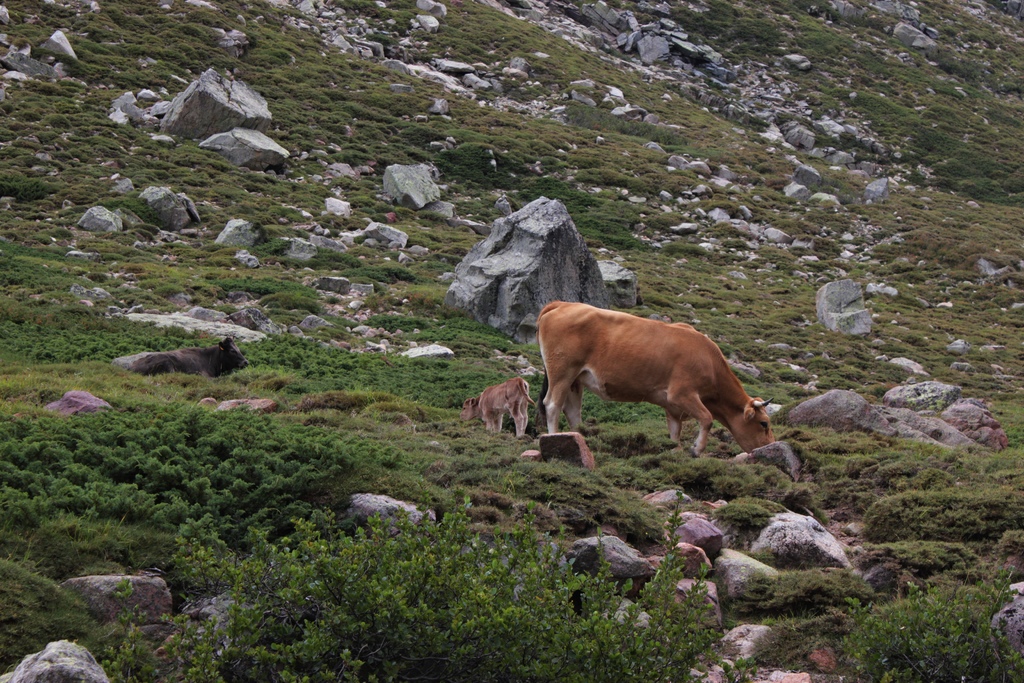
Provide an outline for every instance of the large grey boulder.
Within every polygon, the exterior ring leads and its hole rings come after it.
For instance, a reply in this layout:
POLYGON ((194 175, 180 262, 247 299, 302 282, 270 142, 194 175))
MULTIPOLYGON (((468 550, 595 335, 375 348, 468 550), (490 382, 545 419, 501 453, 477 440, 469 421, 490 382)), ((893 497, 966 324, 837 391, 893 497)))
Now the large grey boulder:
POLYGON ((302 261, 310 260, 316 256, 319 249, 308 240, 300 238, 283 238, 289 244, 284 256, 302 261))
POLYGON ((90 232, 121 232, 123 229, 123 224, 121 219, 118 215, 102 206, 94 206, 87 210, 77 224, 77 227, 90 232))
POLYGON ((816 308, 818 321, 831 330, 854 335, 864 335, 870 332, 872 323, 871 316, 864 306, 862 291, 860 285, 852 280, 847 279, 828 283, 819 289, 816 296, 816 308))
POLYGON ((714 564, 715 575, 724 583, 728 597, 735 598, 745 595, 752 580, 756 577, 762 576, 774 579, 780 575, 778 570, 735 550, 726 548, 722 550, 714 564))
POLYGON ((172 598, 170 590, 163 578, 155 576, 113 575, 97 575, 72 578, 62 582, 61 587, 75 592, 82 596, 90 612, 102 623, 110 623, 115 621, 123 611, 136 612, 142 624, 157 624, 172 613, 172 598), (124 581, 131 585, 131 596, 121 599, 117 594, 124 581))
POLYGON ((897 432, 898 436, 926 443, 930 443, 950 448, 963 447, 973 445, 973 441, 950 424, 938 418, 919 414, 907 408, 880 407, 879 411, 889 422, 897 432))
POLYGON ((363 234, 368 238, 374 239, 385 246, 393 246, 400 249, 405 247, 408 242, 408 234, 403 231, 385 224, 377 222, 372 222, 364 229, 363 234))
POLYGON ((534 341, 536 316, 545 305, 556 300, 582 302, 604 308, 608 307, 610 301, 597 261, 590 252, 561 201, 541 197, 509 216, 496 220, 488 237, 474 246, 456 269, 456 277, 445 297, 445 304, 470 312, 474 318, 524 342, 534 341))
POLYGON ((611 305, 622 308, 630 308, 636 306, 638 301, 637 288, 638 278, 634 272, 613 261, 599 261, 598 264, 604 284, 608 292, 611 305))
POLYGON ((156 212, 164 229, 175 233, 193 222, 199 223, 199 216, 194 204, 182 193, 176 194, 168 187, 151 186, 142 191, 139 196, 151 208, 156 212))
POLYGON ((391 165, 386 168, 383 180, 383 191, 402 206, 416 210, 420 210, 430 203, 440 199, 440 188, 433 182, 430 167, 425 164, 415 165, 391 165))
POLYGON ((351 289, 351 281, 346 278, 342 277, 322 276, 313 281, 313 287, 319 290, 340 294, 348 294, 351 289))
POLYGON ((755 656, 762 641, 771 634, 772 628, 766 625, 750 624, 742 624, 728 631, 721 640, 720 644, 724 656, 735 658, 751 658, 755 656))
POLYGON ((788 197, 802 201, 808 200, 811 196, 811 191, 805 186, 795 181, 790 183, 783 189, 783 193, 788 197))
POLYGON ((888 436, 896 436, 896 431, 884 416, 861 396, 851 391, 835 389, 801 403, 789 411, 786 418, 787 424, 827 427, 839 432, 856 431, 872 432, 888 436))
POLYGON ((752 552, 769 551, 776 558, 777 566, 802 568, 811 567, 836 567, 847 568, 851 566, 843 547, 819 522, 812 517, 787 512, 774 515, 751 546, 752 552))
POLYGON ((64 640, 49 643, 43 651, 25 657, 15 669, 7 683, 109 683, 109 679, 90 652, 81 645, 64 640))
POLYGON ((636 42, 636 48, 642 63, 649 65, 667 58, 670 53, 670 47, 667 39, 662 36, 655 34, 645 34, 636 42))
POLYGON ((864 202, 877 203, 882 202, 888 199, 889 195, 889 178, 880 178, 869 183, 865 189, 863 195, 864 202))
POLYGON ((255 226, 252 222, 241 219, 230 219, 215 240, 216 244, 227 246, 244 247, 252 247, 259 243, 261 237, 259 228, 255 226))
POLYGON ((403 357, 414 358, 430 358, 448 360, 453 359, 455 355, 452 350, 442 345, 436 344, 431 344, 426 346, 414 347, 400 353, 403 357))
POLYGON ((281 168, 289 156, 289 151, 261 132, 242 128, 235 128, 228 132, 214 134, 200 143, 198 147, 216 152, 233 165, 257 171, 263 171, 269 168, 281 168))
POLYGON ((57 30, 45 41, 40 46, 40 48, 78 60, 77 56, 65 34, 61 30, 57 30))
POLYGON ((934 381, 929 381, 908 385, 901 385, 889 390, 883 397, 883 403, 887 406, 895 408, 908 408, 915 411, 928 410, 938 412, 944 410, 961 398, 962 390, 960 386, 934 381))
POLYGON ((215 134, 229 131, 235 128, 246 128, 264 132, 269 128, 272 118, 266 100, 243 82, 227 80, 214 69, 209 69, 172 100, 171 107, 161 123, 161 130, 167 133, 184 136, 192 139, 207 138, 215 134))
POLYGON ((804 164, 800 164, 795 170, 792 177, 793 182, 802 185, 807 188, 814 187, 821 185, 823 181, 820 173, 814 167, 804 164))
POLYGON ((279 334, 283 331, 280 326, 272 322, 268 316, 258 309, 250 307, 241 309, 228 316, 228 320, 234 325, 256 332, 267 334, 279 334))
POLYGON ((780 127, 780 130, 783 135, 786 142, 799 149, 809 150, 814 148, 816 140, 816 134, 806 127, 796 122, 790 122, 780 127))
POLYGON ((566 557, 572 561, 574 571, 595 574, 599 571, 602 559, 609 564, 612 577, 620 581, 631 579, 635 582, 645 580, 654 575, 654 566, 636 550, 617 537, 611 536, 582 538, 575 542, 566 557))
POLYGON ((893 30, 892 36, 900 41, 906 47, 922 51, 927 56, 931 57, 937 49, 937 43, 918 29, 911 25, 906 23, 900 22, 893 30))
POLYGON ((787 474, 795 481, 799 480, 802 468, 801 461, 791 446, 783 441, 776 441, 751 451, 748 458, 749 462, 765 464, 774 466, 787 474))
POLYGON ((351 495, 349 507, 344 516, 360 525, 365 524, 371 517, 381 517, 387 519, 394 519, 401 514, 406 515, 411 522, 418 524, 426 519, 432 522, 437 520, 434 511, 429 509, 424 512, 420 510, 413 504, 395 499, 385 495, 362 493, 351 495))

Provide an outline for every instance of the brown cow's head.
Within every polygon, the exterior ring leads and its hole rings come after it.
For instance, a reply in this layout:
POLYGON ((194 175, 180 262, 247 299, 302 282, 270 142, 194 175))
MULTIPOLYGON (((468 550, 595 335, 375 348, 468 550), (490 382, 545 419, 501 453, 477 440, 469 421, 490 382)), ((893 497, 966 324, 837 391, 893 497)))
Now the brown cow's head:
POLYGON ((248 361, 244 356, 235 343, 232 337, 227 337, 218 344, 220 352, 219 360, 220 364, 219 370, 221 374, 225 374, 235 369, 244 368, 248 365, 248 361))
POLYGON ((759 398, 749 399, 744 410, 743 420, 733 425, 731 430, 741 448, 748 452, 774 442, 775 438, 771 428, 766 408, 770 401, 759 398))
POLYGON ((460 416, 461 420, 469 420, 480 417, 479 401, 479 397, 474 397, 465 400, 460 416))

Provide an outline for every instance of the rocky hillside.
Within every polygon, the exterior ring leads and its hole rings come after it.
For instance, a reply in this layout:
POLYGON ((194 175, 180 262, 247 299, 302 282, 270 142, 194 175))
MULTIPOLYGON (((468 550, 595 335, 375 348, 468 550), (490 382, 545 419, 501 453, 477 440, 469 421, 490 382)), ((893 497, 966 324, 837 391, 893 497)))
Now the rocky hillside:
MULTIPOLYGON (((347 532, 363 518, 353 494, 445 518, 464 508, 475 530, 516 529, 526 517, 578 558, 598 534, 624 541, 621 579, 643 585, 671 550, 683 556, 691 579, 706 565, 723 657, 755 657, 760 676, 881 676, 871 657, 869 602, 892 624, 909 614, 929 615, 914 633, 959 616, 927 610, 987 585, 1003 586, 1024 573, 1024 500, 1021 473, 1024 373, 1024 247, 1018 209, 1024 202, 1023 5, 1019 2, 626 2, 569 4, 558 0, 146 0, 0 0, 0 509, 0 600, 16 617, 0 617, 0 664, 9 668, 53 641, 79 639, 110 671, 144 650, 155 680, 181 676, 180 661, 156 648, 172 633, 164 614, 210 615, 195 603, 218 586, 193 572, 204 547, 252 553, 251 527, 275 540, 295 532, 295 520, 337 514, 347 532), (770 398, 776 444, 746 455, 718 424, 702 458, 686 455, 698 429, 689 421, 677 449, 656 406, 584 400, 582 438, 566 461, 544 452, 532 423, 526 440, 458 418, 464 400, 509 377, 524 376, 536 400, 543 368, 532 325, 539 307, 552 298, 577 298, 658 320, 690 323, 717 342, 750 395, 770 398), (132 373, 135 354, 214 344, 233 336, 249 364, 223 376, 132 373), (105 575, 130 576, 140 609, 125 613, 123 589, 105 575)), ((996 591, 970 603, 975 636, 1012 595, 996 591)), ((1008 606, 1010 643, 1020 650, 1024 604, 1008 606)), ((951 663, 950 681, 974 674, 951 663)))

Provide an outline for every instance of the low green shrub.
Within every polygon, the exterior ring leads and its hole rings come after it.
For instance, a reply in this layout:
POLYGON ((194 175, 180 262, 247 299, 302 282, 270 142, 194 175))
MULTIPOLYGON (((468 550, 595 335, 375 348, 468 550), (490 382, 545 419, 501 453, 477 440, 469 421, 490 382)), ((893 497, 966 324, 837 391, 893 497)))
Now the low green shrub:
POLYGON ((905 492, 883 498, 872 505, 864 515, 865 537, 874 542, 916 540, 964 542, 997 541, 1006 530, 1024 527, 1024 495, 1017 491, 993 487, 978 487, 967 490, 947 489, 905 492))
POLYGON ((7 559, 0 559, 0 667, 1 671, 19 662, 22 657, 42 649, 53 640, 84 638, 97 629, 97 624, 90 616, 83 602, 74 593, 62 590, 55 582, 32 573, 29 569, 7 559))
POLYGON ((977 554, 963 544, 957 543, 918 541, 894 542, 896 543, 868 544, 863 545, 864 552, 858 556, 857 563, 860 567, 868 567, 882 563, 893 571, 902 575, 906 578, 926 579, 939 573, 954 572, 957 576, 966 577, 969 571, 977 566, 978 558, 977 554))
POLYGON ((1012 598, 1006 580, 995 583, 946 589, 932 587, 924 591, 911 584, 907 598, 884 604, 863 606, 858 599, 850 600, 856 625, 845 643, 846 653, 856 661, 858 669, 873 680, 906 683, 961 683, 965 681, 1012 683, 1024 682, 1024 659, 991 624, 992 617, 1012 598))
POLYGON ((848 599, 854 598, 865 601, 872 600, 873 591, 861 578, 848 571, 823 572, 818 569, 782 572, 778 577, 757 576, 753 578, 744 594, 732 602, 737 612, 745 615, 776 616, 811 615, 823 613, 827 608, 845 608, 848 599))
POLYGON ((10 196, 19 202, 37 201, 45 198, 54 192, 54 187, 39 179, 26 177, 19 174, 5 173, 0 175, 0 197, 10 196))
POLYGON ((775 514, 788 511, 785 507, 780 504, 756 498, 743 497, 732 501, 728 505, 717 508, 713 513, 713 517, 718 521, 740 532, 755 532, 765 527, 771 517, 775 514))
POLYGON ((258 535, 248 557, 220 556, 207 547, 193 546, 179 560, 193 583, 212 595, 227 592, 235 602, 221 631, 186 624, 174 647, 186 681, 303 681, 565 681, 572 682, 673 681, 679 683, 696 680, 690 670, 711 653, 717 634, 699 626, 704 607, 702 590, 692 590, 678 603, 674 595, 682 564, 670 555, 633 605, 623 601, 606 568, 597 576, 573 573, 571 565, 560 562, 561 550, 549 540, 540 544, 528 523, 484 539, 472 531, 466 513, 453 512, 438 523, 415 525, 403 518, 392 525, 378 518, 352 536, 338 535, 333 520, 299 523, 295 534, 275 545, 258 535), (638 627, 641 609, 649 615, 648 626, 638 627))

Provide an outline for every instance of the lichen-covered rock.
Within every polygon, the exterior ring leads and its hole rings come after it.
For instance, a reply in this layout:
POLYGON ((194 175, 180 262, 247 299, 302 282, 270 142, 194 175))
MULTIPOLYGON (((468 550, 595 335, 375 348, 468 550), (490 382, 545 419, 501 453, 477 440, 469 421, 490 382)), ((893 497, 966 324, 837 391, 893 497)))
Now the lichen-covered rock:
POLYGON ((813 567, 834 567, 849 568, 851 564, 841 544, 814 518, 788 512, 773 515, 768 524, 762 531, 751 547, 751 551, 769 551, 774 555, 779 566, 800 568, 813 567))
POLYGON ((228 320, 235 325, 251 330, 260 332, 264 334, 279 334, 283 331, 280 326, 272 322, 267 315, 257 308, 250 307, 241 309, 228 316, 228 320))
POLYGON ((422 511, 415 505, 383 495, 364 493, 351 495, 350 504, 344 516, 353 520, 359 525, 365 524, 370 518, 379 516, 388 519, 394 519, 400 514, 405 514, 411 522, 418 524, 426 519, 432 522, 437 520, 433 510, 422 511))
POLYGON ((887 406, 897 408, 908 408, 915 411, 927 410, 941 412, 961 398, 962 389, 958 386, 935 381, 928 381, 907 385, 901 385, 889 390, 883 397, 883 403, 887 406))
POLYGON ((424 164, 414 165, 391 165, 386 168, 383 181, 383 191, 401 205, 416 210, 420 210, 430 203, 440 199, 440 189, 434 182, 432 178, 430 168, 424 164))
POLYGON ((878 410, 855 392, 835 389, 831 390, 820 396, 809 399, 791 409, 787 416, 787 422, 792 425, 802 425, 828 427, 838 432, 855 431, 873 432, 888 436, 896 436, 895 430, 878 410))
POLYGON ((752 579, 757 576, 763 576, 774 579, 780 575, 778 570, 735 550, 727 549, 722 550, 714 564, 716 576, 720 578, 725 585, 727 595, 731 598, 736 598, 745 595, 752 579))
POLYGON ((772 465, 778 468, 790 476, 794 481, 798 481, 801 473, 802 463, 790 445, 782 441, 777 441, 754 450, 749 453, 749 461, 772 465))
POLYGON ((184 194, 176 194, 168 187, 151 186, 142 191, 139 196, 151 208, 156 212, 160 219, 163 228, 169 231, 176 232, 194 222, 199 223, 199 217, 194 205, 184 194))
POLYGON ((608 292, 611 305, 621 308, 630 308, 636 306, 638 301, 637 288, 638 278, 634 272, 613 261, 597 261, 606 288, 608 292))
POLYGON ((566 558, 572 560, 574 571, 594 574, 598 572, 602 558, 609 564, 612 577, 620 581, 631 579, 636 583, 641 582, 654 575, 654 566, 636 550, 617 537, 605 536, 584 538, 575 541, 566 558))
POLYGON ((1004 635, 1015 650, 1024 656, 1024 597, 1018 597, 998 611, 991 619, 991 627, 1004 635))
POLYGON ((322 276, 313 281, 313 285, 316 289, 339 294, 348 294, 351 288, 351 281, 344 277, 322 276))
POLYGON ((249 247, 253 247, 259 243, 261 235, 261 231, 252 222, 241 219, 230 219, 215 240, 215 243, 226 246, 249 247))
MULTIPOLYGON (((253 342, 262 340, 266 337, 265 333, 258 331, 258 327, 247 327, 236 324, 230 315, 227 322, 212 322, 200 320, 183 313, 159 314, 127 313, 125 317, 135 322, 150 323, 159 327, 176 327, 189 331, 206 333, 213 337, 223 338, 227 336, 233 337, 236 342, 253 342)), ((122 359, 114 359, 113 364, 124 367, 121 363, 122 359)), ((122 358, 136 358, 138 354, 122 358)))
POLYGON ((860 285, 848 279, 828 283, 819 289, 816 296, 816 309, 818 321, 831 330, 856 335, 864 335, 870 332, 872 324, 870 313, 865 309, 860 285))
POLYGON ((94 206, 87 210, 78 222, 77 227, 90 232, 120 232, 124 229, 122 220, 118 215, 102 206, 94 206))
POLYGON ((63 640, 49 643, 43 651, 26 657, 18 664, 7 683, 109 683, 109 679, 90 652, 78 644, 63 640))

